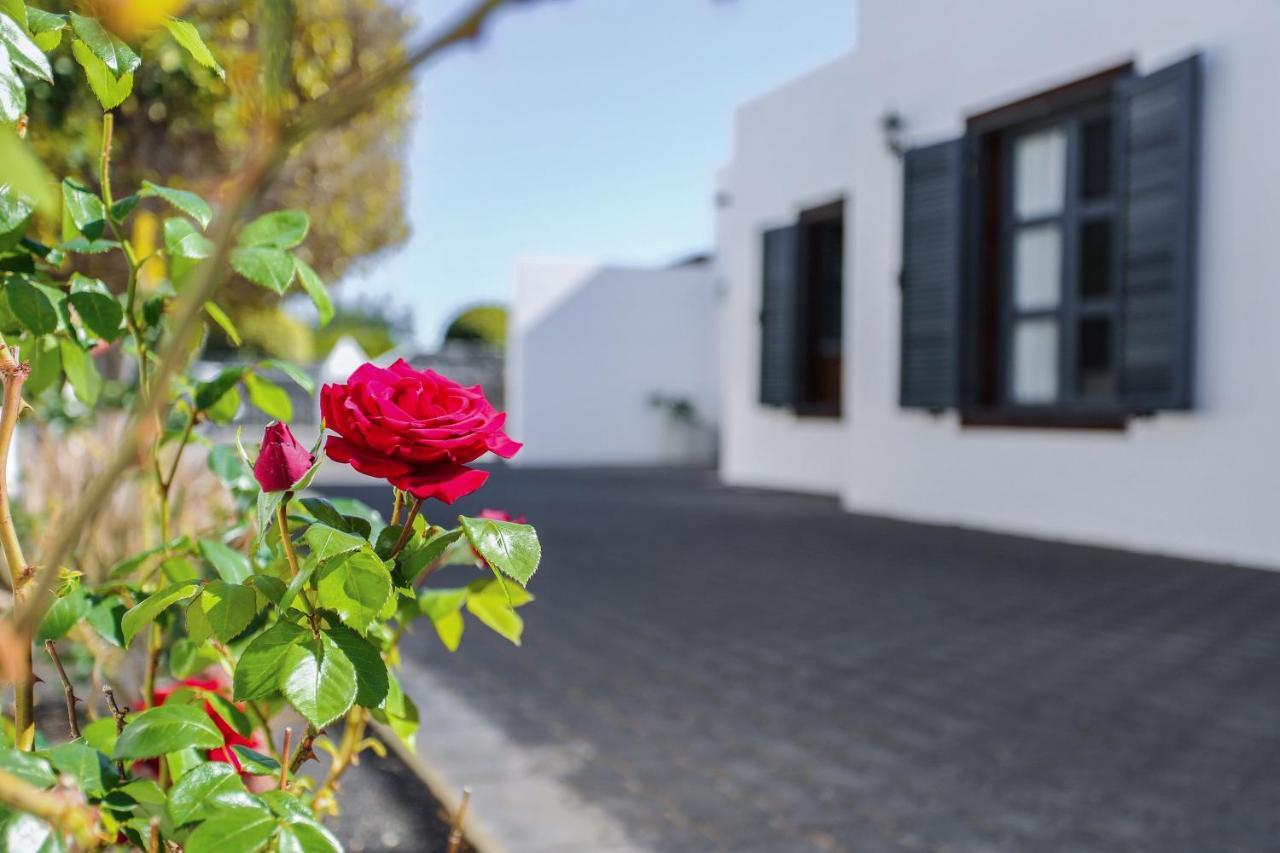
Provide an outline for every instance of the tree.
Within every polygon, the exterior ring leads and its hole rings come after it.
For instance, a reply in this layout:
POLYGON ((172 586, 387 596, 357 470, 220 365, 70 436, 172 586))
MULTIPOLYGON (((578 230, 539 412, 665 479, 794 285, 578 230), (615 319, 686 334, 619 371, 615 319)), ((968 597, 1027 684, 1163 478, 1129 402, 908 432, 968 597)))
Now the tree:
MULTIPOLYGON (((138 186, 144 180, 194 191, 215 201, 221 196, 219 183, 251 145, 253 120, 263 109, 260 86, 261 60, 256 48, 260 4, 251 0, 190 3, 186 16, 198 27, 226 74, 195 61, 164 29, 141 40, 141 53, 159 58, 136 68, 133 95, 118 106, 115 130, 117 147, 111 174, 125 186, 138 186)), ((308 139, 252 213, 286 207, 310 211, 313 231, 301 255, 325 281, 336 281, 350 265, 405 240, 409 232, 404 218, 402 142, 409 115, 410 83, 403 81, 379 94, 375 105, 348 124, 308 139)), ((395 0, 325 0, 295 4, 294 38, 283 108, 290 112, 381 63, 403 56, 410 20, 395 0)), ((28 105, 33 149, 57 172, 79 176, 91 185, 96 172, 101 105, 83 82, 83 73, 65 39, 50 56, 55 82, 32 85, 28 105)), ((223 293, 222 304, 236 316, 244 305, 261 304, 269 294, 242 281, 223 293)), ((114 256, 83 259, 85 270, 109 281, 114 256)), ((71 3, 45 3, 47 11, 65 12, 71 3)))
POLYGON ((455 317, 446 329, 445 341, 459 341, 480 342, 496 347, 503 347, 506 341, 508 316, 506 307, 498 304, 487 304, 474 306, 464 310, 455 317))

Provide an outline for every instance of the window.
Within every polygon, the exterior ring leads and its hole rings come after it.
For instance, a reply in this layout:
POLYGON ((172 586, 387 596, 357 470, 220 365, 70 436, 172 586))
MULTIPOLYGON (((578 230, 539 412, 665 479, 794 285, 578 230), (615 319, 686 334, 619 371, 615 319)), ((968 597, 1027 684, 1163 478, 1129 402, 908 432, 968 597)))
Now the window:
POLYGON ((971 118, 964 138, 908 150, 904 157, 901 406, 935 410, 958 408, 968 424, 1005 423, 1052 426, 1120 426, 1131 416, 1191 406, 1200 64, 1194 57, 1143 77, 1126 65, 971 118))
POLYGON ((1005 131, 997 144, 1006 167, 1002 172, 1006 189, 1001 207, 1002 235, 999 248, 1011 257, 1000 267, 1005 273, 1001 294, 1007 316, 996 349, 1005 354, 1002 367, 1005 378, 1003 401, 1010 406, 1091 407, 1116 403, 1112 340, 1116 308, 1113 253, 1116 207, 1112 149, 1116 145, 1109 99, 1057 114, 1051 118, 1005 131))
POLYGON ((841 412, 841 392, 843 371, 844 203, 837 202, 802 212, 795 224, 766 231, 762 237, 761 403, 790 408, 800 414, 838 417, 841 412))

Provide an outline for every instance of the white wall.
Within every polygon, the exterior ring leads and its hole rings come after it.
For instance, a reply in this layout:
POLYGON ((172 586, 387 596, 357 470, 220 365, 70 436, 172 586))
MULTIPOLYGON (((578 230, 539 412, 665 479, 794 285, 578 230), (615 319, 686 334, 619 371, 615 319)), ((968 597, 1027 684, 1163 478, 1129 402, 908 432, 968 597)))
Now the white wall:
POLYGON ((507 357, 509 433, 526 445, 513 462, 528 465, 626 465, 711 463, 718 406, 715 373, 715 298, 713 274, 707 265, 670 268, 630 268, 547 261, 526 261, 518 264, 507 357), (691 400, 703 425, 695 431, 673 422, 667 413, 649 404, 654 394, 691 400))
POLYGON ((1280 526, 1274 519, 1280 488, 1280 402, 1275 376, 1280 365, 1280 268, 1274 212, 1280 202, 1280 168, 1272 168, 1280 114, 1271 107, 1280 73, 1280 5, 1270 0, 1042 0, 979 0, 961 5, 928 0, 861 0, 858 53, 742 109, 733 160, 721 177, 732 206, 722 213, 718 251, 733 294, 726 313, 725 352, 742 359, 754 376, 759 332, 749 311, 758 303, 758 230, 808 203, 823 186, 846 190, 846 420, 817 437, 811 427, 758 408, 739 387, 752 380, 724 371, 727 406, 725 476, 733 482, 770 482, 785 467, 815 490, 832 488, 830 469, 838 468, 841 502, 852 510, 1280 568, 1280 526), (878 120, 890 107, 902 113, 912 144, 958 136, 966 116, 1131 58, 1146 73, 1199 49, 1205 57, 1196 411, 1139 420, 1118 433, 960 427, 955 417, 904 411, 897 406, 901 165, 886 152, 878 120))

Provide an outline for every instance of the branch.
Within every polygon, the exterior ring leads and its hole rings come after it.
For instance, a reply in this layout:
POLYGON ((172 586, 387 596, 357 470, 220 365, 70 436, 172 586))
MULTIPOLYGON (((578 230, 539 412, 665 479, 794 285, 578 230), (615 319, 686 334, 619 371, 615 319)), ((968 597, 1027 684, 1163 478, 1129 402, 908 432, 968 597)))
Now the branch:
POLYGON ((57 651, 53 640, 47 639, 44 645, 56 669, 64 691, 70 733, 73 739, 81 738, 81 734, 77 719, 76 704, 79 700, 75 695, 73 686, 66 673, 57 651))
POLYGON ((314 741, 318 734, 317 730, 309 724, 305 734, 288 766, 290 773, 296 773, 303 763, 316 757, 313 747, 314 741))
MULTIPOLYGON (((109 708, 114 718, 117 736, 121 733, 125 727, 125 719, 129 709, 127 707, 122 710, 117 703, 112 689, 108 686, 104 686, 102 690, 109 708)), ((121 778, 125 777, 124 761, 117 761, 116 766, 121 778)))
POLYGON ((15 811, 28 813, 47 822, 62 834, 73 836, 80 850, 98 849, 99 839, 95 828, 96 822, 93 812, 84 805, 57 791, 41 791, 9 772, 0 770, 0 803, 15 811))
POLYGON ((411 534, 413 528, 413 524, 417 517, 421 509, 423 503, 423 499, 417 499, 415 502, 408 515, 401 531, 388 558, 390 560, 394 560, 405 546, 411 534))

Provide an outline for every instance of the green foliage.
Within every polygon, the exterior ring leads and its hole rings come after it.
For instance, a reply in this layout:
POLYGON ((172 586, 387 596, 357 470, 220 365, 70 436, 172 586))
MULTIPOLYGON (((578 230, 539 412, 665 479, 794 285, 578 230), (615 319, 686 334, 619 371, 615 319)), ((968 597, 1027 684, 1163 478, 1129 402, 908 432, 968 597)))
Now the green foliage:
MULTIPOLYGON (((463 517, 451 528, 430 524, 425 510, 406 528, 355 502, 304 495, 320 461, 289 491, 261 492, 243 444, 209 447, 206 466, 230 498, 215 528, 194 530, 172 518, 177 499, 190 499, 176 480, 183 452, 207 442, 202 425, 230 423, 246 404, 281 422, 295 415, 289 382, 314 395, 313 377, 286 359, 250 357, 253 346, 275 356, 288 333, 278 309, 280 297, 300 292, 313 302, 329 341, 348 333, 373 352, 387 349, 410 330, 385 307, 335 309, 323 280, 353 257, 396 237, 385 216, 370 215, 386 186, 377 167, 361 178, 373 201, 312 204, 316 184, 341 183, 340 157, 358 142, 357 167, 386 156, 397 121, 334 136, 305 154, 307 194, 292 186, 238 230, 214 227, 215 208, 196 190, 216 186, 163 161, 174 150, 219 169, 246 141, 230 137, 224 109, 259 109, 224 81, 245 79, 243 50, 222 23, 248 25, 237 2, 196 10, 197 22, 157 18, 151 35, 124 35, 118 21, 0 1, 0 337, 30 369, 10 371, 39 415, 86 421, 106 407, 135 404, 147 417, 128 425, 146 452, 145 549, 115 563, 104 577, 79 564, 83 555, 70 550, 56 587, 35 639, 131 651, 146 661, 144 692, 122 703, 136 710, 86 723, 80 739, 49 745, 37 738, 9 740, 40 751, 0 748, 0 769, 42 793, 58 787, 58 800, 84 812, 98 837, 134 847, 198 851, 334 851, 341 846, 314 816, 333 812, 336 787, 300 778, 269 736, 261 753, 223 737, 278 732, 274 715, 289 708, 307 722, 305 746, 342 753, 348 765, 369 742, 363 732, 371 719, 410 744, 420 725, 418 710, 397 675, 400 639, 425 619, 452 652, 469 620, 519 644, 526 584, 537 569, 541 548, 528 525, 463 517), (244 349, 215 373, 183 374, 196 349, 164 361, 173 316, 206 324, 207 332, 244 349), (247 289, 184 303, 202 264, 225 263, 247 289), (145 144, 154 105, 173 104, 165 143, 143 162, 130 160, 145 144), (466 565, 478 575, 463 587, 435 588, 426 582, 443 565, 466 565), (246 785, 240 773, 209 756, 235 756, 245 775, 271 777, 270 785, 246 785), (32 103, 30 146, 15 124, 32 103), (210 687, 210 671, 228 672, 229 686, 210 687), (354 737, 334 738, 338 720, 354 737), (157 690, 168 677, 190 681, 157 690), (192 125, 208 135, 191 143, 192 125)), ((33 815, 0 812, 0 849, 66 849, 69 840, 33 815)), ((312 68, 322 40, 308 32, 292 66, 296 91, 283 93, 286 107, 318 96, 325 85, 312 68)), ((297 3, 303 25, 324 22, 330 42, 367 25, 297 3)), ((364 48, 348 39, 349 62, 365 63, 364 48)), ((398 41, 403 26, 393 21, 381 38, 398 41)), ((375 0, 346 0, 355 8, 382 8, 375 0)), ((371 115, 395 113, 390 101, 371 115)))
POLYGON ((444 337, 446 341, 462 341, 477 342, 500 348, 506 344, 508 317, 507 309, 501 305, 480 305, 463 310, 447 326, 444 337))

